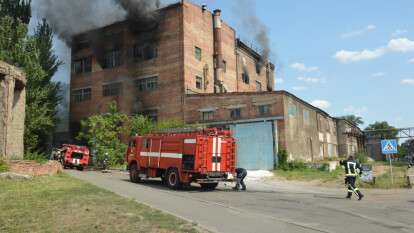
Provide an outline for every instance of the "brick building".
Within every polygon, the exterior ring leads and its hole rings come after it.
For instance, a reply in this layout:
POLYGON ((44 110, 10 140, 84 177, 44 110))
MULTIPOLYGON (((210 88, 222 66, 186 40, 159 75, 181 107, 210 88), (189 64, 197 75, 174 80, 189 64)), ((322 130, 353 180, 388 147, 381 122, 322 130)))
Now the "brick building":
POLYGON ((131 114, 142 114, 147 115, 157 120, 174 119, 183 120, 184 100, 186 93, 252 92, 272 90, 274 81, 274 65, 261 61, 261 56, 236 38, 236 34, 234 30, 219 18, 221 13, 218 9, 212 13, 205 8, 184 1, 161 9, 157 13, 156 22, 147 22, 143 25, 137 26, 135 22, 129 21, 120 22, 103 28, 76 36, 73 41, 72 63, 70 120, 72 130, 78 131, 80 120, 94 113, 105 111, 108 103, 113 100, 117 101, 121 111, 131 114))
POLYGON ((255 137, 245 137, 236 133, 236 137, 240 136, 239 141, 245 140, 245 143, 239 143, 241 147, 247 146, 243 150, 239 150, 239 157, 249 157, 253 156, 265 146, 275 155, 279 149, 285 149, 289 152, 289 160, 315 161, 338 156, 337 149, 338 145, 337 141, 336 122, 329 114, 313 106, 290 93, 285 91, 273 91, 271 92, 265 92, 210 94, 187 95, 185 99, 185 121, 191 123, 202 123, 210 125, 226 126, 237 131, 238 128, 251 125, 247 130, 254 129, 255 133, 255 137), (269 145, 257 143, 255 149, 254 142, 265 140, 270 137, 272 139, 269 145))
POLYGON ((210 12, 205 8, 183 1, 158 10, 155 21, 138 24, 130 21, 121 22, 74 37, 73 44, 72 63, 70 118, 70 127, 75 135, 79 129, 79 121, 93 114, 105 112, 109 101, 117 100, 120 110, 128 114, 144 114, 156 120, 176 119, 189 123, 199 123, 227 127, 232 129, 238 141, 238 165, 250 169, 272 169, 277 161, 277 151, 281 148, 288 150, 290 159, 312 161, 337 156, 337 136, 335 120, 326 113, 285 91, 275 91, 274 66, 262 58, 258 53, 236 38, 236 32, 220 18, 221 11, 210 12))
POLYGON ((7 159, 22 159, 24 152, 24 146, 23 142, 24 132, 26 93, 25 89, 26 83, 26 79, 24 73, 19 69, 4 62, 0 61, 0 159, 6 158, 7 159))

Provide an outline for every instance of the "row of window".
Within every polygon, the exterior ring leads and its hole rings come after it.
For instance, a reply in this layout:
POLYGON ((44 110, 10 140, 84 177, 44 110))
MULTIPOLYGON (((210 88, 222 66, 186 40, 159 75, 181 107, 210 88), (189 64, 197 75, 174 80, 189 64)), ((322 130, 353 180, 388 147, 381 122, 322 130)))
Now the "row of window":
MULTIPOLYGON (((136 61, 142 61, 154 59, 158 57, 158 48, 154 45, 140 45, 142 44, 133 46, 133 56, 136 61)), ((108 51, 104 54, 102 68, 112 68, 120 66, 123 64, 123 53, 121 49, 117 49, 108 51)), ((72 73, 75 74, 88 73, 92 72, 92 56, 79 59, 72 62, 72 73)))
MULTIPOLYGON (((158 78, 159 77, 156 76, 152 77, 141 79, 136 80, 135 83, 136 89, 141 92, 146 91, 150 91, 158 89, 158 78)), ((114 82, 116 83, 104 84, 103 86, 103 90, 102 94, 104 97, 115 96, 121 96, 122 94, 123 89, 122 84, 121 82, 114 82)), ((86 101, 91 99, 91 88, 86 88, 82 89, 74 90, 72 92, 72 101, 76 103, 86 101)))
MULTIPOLYGON (((196 88, 200 90, 202 90, 204 86, 203 77, 199 76, 196 76, 196 88)), ((262 83, 258 81, 256 81, 256 90, 257 92, 261 92, 263 90, 262 87, 262 83)))
MULTIPOLYGON (((259 105, 261 106, 257 106, 257 110, 258 116, 269 116, 271 113, 271 105, 259 105)), ((229 110, 230 119, 234 120, 238 120, 242 118, 242 109, 240 108, 235 108, 229 110)), ((214 121, 215 111, 203 111, 201 115, 201 120, 204 121, 214 121)))
MULTIPOLYGON (((296 117, 297 113, 298 115, 298 110, 296 105, 292 104, 289 104, 288 107, 288 115, 291 117, 296 117)), ((309 111, 304 109, 303 112, 303 120, 305 124, 309 124, 310 122, 310 113, 309 111)))

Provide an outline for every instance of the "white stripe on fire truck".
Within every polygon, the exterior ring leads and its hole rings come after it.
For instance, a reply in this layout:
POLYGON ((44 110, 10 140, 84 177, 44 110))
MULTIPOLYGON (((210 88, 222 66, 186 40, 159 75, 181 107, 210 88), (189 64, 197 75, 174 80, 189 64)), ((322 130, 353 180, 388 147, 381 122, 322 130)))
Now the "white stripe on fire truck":
MULTIPOLYGON (((217 151, 218 149, 217 157, 221 159, 220 156, 221 158, 221 150, 222 142, 222 138, 219 137, 218 140, 218 147, 217 151)), ((217 166, 217 171, 221 171, 221 160, 219 160, 217 166)))
POLYGON ((213 141, 212 145, 213 143, 212 154, 212 171, 216 171, 216 161, 215 163, 216 159, 215 161, 216 153, 216 141, 217 141, 216 137, 213 137, 213 141))
POLYGON ((186 144, 196 144, 196 139, 185 139, 184 142, 186 144))
MULTIPOLYGON (((171 158, 182 159, 182 156, 184 155, 177 153, 161 153, 161 157, 164 158, 171 158)), ((159 157, 160 155, 160 153, 158 152, 140 152, 141 156, 146 157, 159 157)))

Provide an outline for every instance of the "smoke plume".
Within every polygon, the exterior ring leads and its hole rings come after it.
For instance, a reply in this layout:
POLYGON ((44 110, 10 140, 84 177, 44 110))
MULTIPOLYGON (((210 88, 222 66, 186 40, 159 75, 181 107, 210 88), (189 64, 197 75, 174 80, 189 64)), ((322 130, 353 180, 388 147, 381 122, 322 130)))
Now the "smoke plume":
POLYGON ((34 14, 39 18, 46 18, 56 34, 69 45, 70 45, 73 36, 96 28, 100 28, 125 19, 133 19, 137 21, 149 20, 157 18, 154 12, 160 5, 160 2, 152 0, 34 0, 32 5, 34 14))
POLYGON ((265 24, 262 22, 256 14, 256 1, 252 0, 237 0, 238 17, 241 17, 242 25, 244 25, 248 31, 254 35, 254 39, 256 43, 260 46, 262 58, 260 62, 262 67, 264 65, 268 62, 271 52, 270 40, 269 38, 268 31, 269 31, 265 24))

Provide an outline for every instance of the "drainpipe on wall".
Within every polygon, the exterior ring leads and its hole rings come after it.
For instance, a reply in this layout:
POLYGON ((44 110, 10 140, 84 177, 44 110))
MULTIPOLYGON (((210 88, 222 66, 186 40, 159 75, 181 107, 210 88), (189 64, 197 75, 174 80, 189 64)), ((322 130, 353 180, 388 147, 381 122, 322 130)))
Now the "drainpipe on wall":
POLYGON ((214 11, 213 17, 214 37, 214 87, 214 91, 215 93, 219 93, 223 92, 222 81, 221 77, 222 71, 223 56, 222 55, 222 29, 221 14, 221 10, 217 9, 215 10, 214 11))

